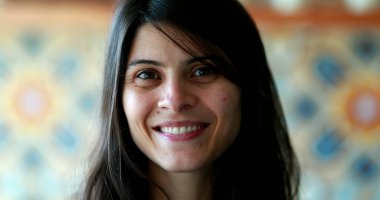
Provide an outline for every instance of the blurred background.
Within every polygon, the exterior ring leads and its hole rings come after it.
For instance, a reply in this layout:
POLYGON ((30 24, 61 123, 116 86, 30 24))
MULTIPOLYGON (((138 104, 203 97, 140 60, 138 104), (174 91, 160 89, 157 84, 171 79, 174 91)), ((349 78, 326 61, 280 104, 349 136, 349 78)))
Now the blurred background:
MULTIPOLYGON (((302 168, 301 200, 380 200, 380 90, 380 0, 241 0, 256 21, 264 41, 270 66, 273 72, 287 120, 291 138, 302 168)), ((100 93, 102 67, 110 19, 113 9, 113 2, 104 0, 0 0, 0 200, 54 200, 73 199, 72 195, 78 189, 85 174, 87 161, 91 156, 91 150, 98 135, 98 109, 100 93)))

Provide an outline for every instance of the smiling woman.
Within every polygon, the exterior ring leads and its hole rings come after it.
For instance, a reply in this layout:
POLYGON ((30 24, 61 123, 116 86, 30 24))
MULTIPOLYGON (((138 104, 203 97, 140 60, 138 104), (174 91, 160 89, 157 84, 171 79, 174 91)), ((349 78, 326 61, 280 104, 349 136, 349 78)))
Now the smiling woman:
POLYGON ((130 54, 128 67, 125 78, 125 84, 123 94, 123 105, 133 139, 137 145, 148 158, 161 167, 169 171, 195 171, 214 160, 230 145, 239 130, 240 122, 240 92, 237 86, 217 72, 217 67, 213 60, 204 56, 201 51, 197 55, 191 56, 177 46, 152 25, 148 23, 140 27, 132 45, 130 54))
POLYGON ((114 17, 105 68, 102 110, 102 136, 99 147, 99 154, 89 175, 83 197, 85 199, 171 199, 175 200, 224 199, 251 199, 255 195, 270 199, 288 200, 297 198, 299 177, 297 161, 289 140, 273 79, 267 64, 262 43, 254 22, 237 0, 146 0, 128 0, 120 2, 114 17), (253 180, 259 184, 250 184, 253 180))

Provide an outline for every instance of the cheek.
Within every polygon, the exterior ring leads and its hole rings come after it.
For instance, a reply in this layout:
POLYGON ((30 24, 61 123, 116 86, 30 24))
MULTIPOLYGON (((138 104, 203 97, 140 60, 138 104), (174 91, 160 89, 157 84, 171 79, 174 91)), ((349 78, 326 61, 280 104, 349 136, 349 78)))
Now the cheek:
POLYGON ((241 116, 240 94, 237 89, 233 88, 222 88, 218 94, 214 96, 216 97, 215 101, 217 105, 213 109, 216 115, 218 123, 217 128, 217 132, 214 134, 218 134, 218 137, 216 137, 218 148, 223 151, 232 143, 240 130, 241 116))
POLYGON ((237 89, 233 88, 228 88, 226 89, 221 89, 219 93, 216 95, 214 95, 218 98, 214 101, 218 103, 217 104, 215 108, 219 114, 220 115, 224 118, 226 117, 229 118, 224 120, 232 121, 236 121, 230 119, 231 116, 235 116, 233 118, 238 120, 239 121, 238 119, 241 114, 240 107, 240 94, 237 89))
POLYGON ((234 90, 226 91, 225 89, 221 89, 220 92, 217 93, 215 101, 216 103, 217 101, 220 107, 220 108, 224 110, 224 109, 233 108, 230 110, 235 110, 239 104, 239 97, 240 99, 238 92, 237 92, 234 90))
POLYGON ((123 95, 123 108, 129 124, 133 121, 140 120, 142 120, 147 115, 148 101, 149 99, 140 94, 139 94, 132 92, 125 91, 123 95))
POLYGON ((214 91, 212 94, 208 93, 208 95, 202 95, 207 98, 208 103, 207 104, 210 110, 213 112, 219 123, 218 125, 224 132, 220 134, 227 134, 231 133, 231 130, 238 130, 240 125, 240 118, 241 114, 240 107, 240 94, 236 88, 232 88, 227 86, 228 87, 221 87, 217 89, 213 90, 214 91))
POLYGON ((220 99, 221 104, 227 104, 228 103, 228 99, 230 99, 226 96, 222 96, 220 99))
POLYGON ((215 95, 215 97, 212 101, 214 105, 213 106, 214 108, 212 109, 218 113, 223 113, 228 112, 231 102, 232 104, 232 98, 225 94, 217 94, 219 95, 215 95))
POLYGON ((148 118, 150 113, 150 109, 152 104, 152 101, 149 95, 137 93, 134 91, 125 91, 123 95, 123 107, 132 136, 133 140, 142 151, 144 144, 148 143, 150 139, 149 138, 148 129, 146 126, 148 118))

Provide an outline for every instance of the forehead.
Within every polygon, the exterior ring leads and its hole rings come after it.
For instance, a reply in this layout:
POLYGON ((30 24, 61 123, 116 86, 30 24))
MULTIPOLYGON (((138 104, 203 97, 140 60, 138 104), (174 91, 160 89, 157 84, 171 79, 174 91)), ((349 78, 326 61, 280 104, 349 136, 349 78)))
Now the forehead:
POLYGON ((143 25, 138 29, 134 39, 132 43, 131 49, 129 57, 130 59, 139 58, 141 59, 147 57, 160 58, 170 56, 185 56, 186 52, 176 43, 176 40, 172 39, 170 36, 166 35, 166 32, 163 32, 156 27, 149 23, 143 25))
POLYGON ((167 41, 169 40, 165 38, 163 34, 158 31, 153 25, 148 23, 149 24, 143 24, 137 31, 132 43, 132 48, 139 45, 148 46, 152 44, 158 43, 160 44, 169 42, 167 41))
POLYGON ((190 30, 185 29, 169 23, 163 22, 155 23, 157 22, 149 23, 149 22, 144 24, 138 29, 136 37, 138 36, 141 38, 148 38, 146 37, 164 39, 165 42, 170 41, 174 45, 178 47, 188 54, 192 56, 211 54, 217 54, 222 53, 220 49, 205 39, 195 34, 190 30))

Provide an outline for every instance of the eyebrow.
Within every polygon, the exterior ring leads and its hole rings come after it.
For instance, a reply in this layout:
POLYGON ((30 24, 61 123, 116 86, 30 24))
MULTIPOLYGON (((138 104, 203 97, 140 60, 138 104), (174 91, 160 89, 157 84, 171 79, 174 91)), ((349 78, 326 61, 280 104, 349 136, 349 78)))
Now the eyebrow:
MULTIPOLYGON (((192 57, 189 59, 186 60, 181 64, 186 65, 190 65, 193 63, 199 62, 203 62, 208 60, 215 61, 221 58, 217 57, 219 56, 209 55, 207 56, 202 56, 192 57)), ((136 59, 138 60, 133 60, 129 63, 128 63, 127 67, 136 66, 134 65, 142 64, 146 64, 158 66, 163 66, 165 65, 161 62, 155 60, 145 59, 136 59)))
POLYGON ((153 60, 145 59, 137 59, 139 60, 134 60, 130 62, 127 66, 128 67, 140 64, 148 64, 158 66, 163 66, 163 63, 153 60))
POLYGON ((185 61, 185 65, 189 65, 196 62, 203 62, 208 60, 215 61, 219 59, 221 59, 214 55, 206 55, 208 56, 203 56, 193 57, 185 61))

